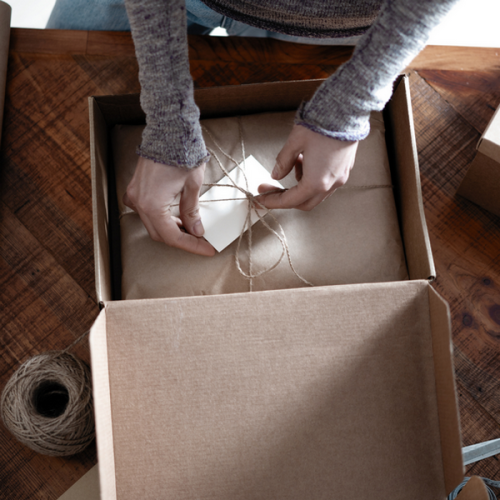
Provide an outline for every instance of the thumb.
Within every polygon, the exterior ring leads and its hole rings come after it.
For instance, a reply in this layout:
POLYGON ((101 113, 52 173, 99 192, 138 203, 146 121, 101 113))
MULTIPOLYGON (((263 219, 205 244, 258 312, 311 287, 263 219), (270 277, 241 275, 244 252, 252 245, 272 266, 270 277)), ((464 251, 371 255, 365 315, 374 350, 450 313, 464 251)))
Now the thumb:
POLYGON ((187 232, 195 236, 200 237, 204 235, 204 230, 199 211, 199 199, 200 185, 196 182, 191 182, 187 181, 182 192, 179 204, 180 218, 182 221, 183 225, 187 232))
POLYGON ((127 192, 125 192, 122 199, 124 205, 125 205, 135 211, 136 211, 136 209, 135 205, 129 197, 127 192))
POLYGON ((294 167, 296 163, 297 158, 301 152, 301 149, 292 141, 290 136, 287 141, 278 155, 276 159, 276 163, 271 175, 273 179, 278 180, 282 179, 291 172, 294 167))

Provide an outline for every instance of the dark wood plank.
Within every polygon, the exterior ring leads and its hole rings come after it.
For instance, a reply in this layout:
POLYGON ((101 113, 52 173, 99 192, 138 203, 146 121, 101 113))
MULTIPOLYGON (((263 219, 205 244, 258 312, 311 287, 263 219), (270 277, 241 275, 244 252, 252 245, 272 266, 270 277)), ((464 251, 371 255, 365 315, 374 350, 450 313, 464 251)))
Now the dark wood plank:
MULTIPOLYGON (((500 424, 493 418, 489 412, 477 404, 477 402, 462 382, 457 381, 457 390, 459 398, 459 403, 463 413, 472 414, 476 415, 474 419, 467 419, 461 422, 461 426, 463 446, 467 446, 493 439, 500 438, 500 424)), ((472 463, 468 468, 473 467, 472 463)))
POLYGON ((410 68, 417 70, 424 69, 433 70, 472 71, 498 71, 500 63, 500 50, 496 48, 465 47, 455 46, 435 46, 429 45, 410 63, 410 68))
POLYGON ((10 51, 15 52, 45 54, 59 55, 64 54, 85 54, 87 49, 88 32, 75 30, 47 30, 16 28, 11 28, 10 51))
POLYGON ((468 165, 475 156, 475 146, 480 136, 478 132, 463 119, 457 111, 415 72, 411 72, 411 83, 412 103, 414 107, 414 119, 421 171, 425 178, 431 181, 436 185, 436 189, 444 191, 448 198, 453 197, 465 174, 468 165))
POLYGON ((27 69, 17 74, 9 83, 7 91, 10 101, 6 109, 4 123, 5 130, 4 167, 0 192, 3 201, 36 238, 58 257, 69 274, 82 284, 89 296, 95 296, 93 275, 88 269, 93 247, 93 233, 91 215, 91 194, 89 190, 90 167, 87 110, 87 95, 98 92, 95 86, 82 83, 80 77, 84 74, 70 57, 59 62, 59 71, 50 71, 50 60, 45 57, 37 61, 15 57, 11 59, 13 63, 21 64, 27 69))
MULTIPOLYGON (((456 376, 462 394, 460 407, 462 424, 468 444, 496 437, 500 423, 500 401, 497 394, 500 381, 500 322, 496 312, 500 309, 500 219, 454 194, 474 154, 479 132, 452 106, 418 74, 412 73, 411 81, 416 132, 422 176, 422 189, 426 214, 437 271, 436 289, 450 304, 452 318, 456 376), (486 413, 489 424, 486 428, 476 424, 486 413)), ((500 480, 500 470, 484 469, 484 474, 500 480)), ((473 470, 482 471, 480 463, 473 470)))
MULTIPOLYGON (((67 273, 56 260, 5 205, 0 203, 0 230, 2 284, 8 284, 2 291, 1 299, 3 306, 10 305, 8 315, 2 315, 1 358, 0 383, 2 388, 20 363, 32 356, 48 350, 65 348, 92 324, 98 309, 95 301, 67 273)), ((47 498, 58 498, 81 475, 95 463, 96 455, 94 444, 77 456, 67 459, 41 456, 17 442, 2 426, 0 430, 1 497, 10 499, 47 498)), ((73 351, 88 363, 88 347, 83 344, 73 351)))
MULTIPOLYGON (((296 64, 313 62, 319 64, 340 65, 351 57, 353 47, 318 46, 307 44, 295 44, 272 39, 217 37, 189 35, 189 59, 207 61, 211 60, 245 62, 279 62, 296 64)), ((46 30, 40 30, 13 28, 11 32, 11 52, 42 53, 56 55, 71 54, 117 56, 134 56, 134 47, 130 32, 46 30)), ((445 46, 428 46, 409 64, 409 69, 422 69, 464 71, 475 71, 498 70, 500 62, 500 50, 493 48, 459 47, 445 46)))
MULTIPOLYGON (((91 297, 71 276, 64 267, 59 264, 60 259, 55 258, 52 252, 48 251, 19 220, 8 208, 4 207, 2 211, 2 257, 13 272, 28 285, 30 289, 44 302, 46 307, 73 333, 73 338, 77 337, 87 330, 95 318, 97 312, 95 298, 91 297)), ((63 347, 66 343, 62 339, 63 347)), ((26 305, 30 305, 29 301, 26 305)))
MULTIPOLYGON (((102 92, 72 56, 33 55, 11 52, 4 121, 0 176, 0 300, 2 305, 0 347, 0 386, 3 387, 19 364, 34 355, 48 350, 64 348, 89 328, 98 313, 95 297, 87 97, 102 92)), ((38 455, 16 441, 4 428, 0 425, 0 497, 12 499, 56 499, 96 462, 95 445, 77 456, 66 459, 38 455)), ((73 351, 89 362, 88 344, 85 340, 73 351)))
MULTIPOLYGON (((476 475, 482 477, 491 479, 496 477, 498 482, 498 472, 500 468, 500 460, 498 455, 493 457, 488 458, 474 464, 472 464, 468 467, 466 472, 468 476, 476 475)), ((497 488, 491 488, 496 494, 497 499, 500 498, 500 490, 497 488)))
POLYGON ((214 86, 233 85, 279 81, 304 80, 322 78, 326 78, 336 70, 337 66, 333 66, 314 64, 293 65, 278 63, 264 63, 260 64, 252 63, 247 64, 241 63, 232 63, 209 61, 193 61, 191 64, 191 73, 193 77, 197 88, 214 86))
POLYGON ((135 51, 132 38, 129 32, 89 31, 88 34, 86 50, 86 55, 126 56, 135 57, 135 51))
POLYGON ((211 37, 189 35, 189 56, 191 61, 238 62, 248 64, 264 64, 269 63, 292 64, 325 64, 338 66, 350 58, 354 47, 344 46, 322 46, 306 44, 296 44, 268 38, 211 37))
MULTIPOLYGON (((500 438, 500 426, 496 420, 483 408, 477 404, 477 402, 471 395, 467 389, 463 387, 462 382, 457 382, 457 389, 461 413, 467 415, 474 415, 474 418, 467 418, 461 422, 461 428, 463 445, 466 446, 493 439, 500 438)), ((495 456, 466 466, 465 476, 478 475, 492 479, 499 480, 499 472, 500 468, 499 457, 495 456)))
POLYGON ((460 114, 462 118, 474 127, 477 132, 483 133, 494 111, 500 103, 500 71, 452 71, 423 69, 418 71, 419 75, 423 78, 460 114))
POLYGON ((115 57, 84 55, 75 55, 74 60, 80 68, 98 89, 98 93, 104 95, 114 95, 140 92, 140 86, 138 78, 138 65, 135 56, 125 56, 115 57))

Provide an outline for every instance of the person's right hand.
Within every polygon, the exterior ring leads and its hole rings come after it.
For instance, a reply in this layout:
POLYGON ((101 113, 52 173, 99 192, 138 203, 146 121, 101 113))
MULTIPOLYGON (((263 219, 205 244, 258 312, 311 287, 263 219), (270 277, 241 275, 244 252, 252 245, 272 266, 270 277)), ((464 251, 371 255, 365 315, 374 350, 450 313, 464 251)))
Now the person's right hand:
MULTIPOLYGON (((326 199, 337 189, 345 184, 354 165, 358 142, 350 141, 342 141, 322 135, 296 123, 293 127, 287 141, 278 155, 272 174, 272 179, 281 180, 294 169, 297 185, 289 189, 261 195, 256 200, 269 209, 281 208, 286 209, 293 208, 309 211, 326 199)), ((259 193, 265 193, 273 190, 273 186, 269 184, 263 184, 259 186, 259 193)))
POLYGON ((123 198, 123 203, 138 213, 150 236, 153 240, 200 255, 211 256, 215 255, 215 250, 203 237, 204 231, 199 212, 199 193, 204 178, 205 164, 189 170, 157 163, 151 160, 140 157, 133 177, 123 198), (180 212, 180 219, 171 215, 171 206, 175 198, 180 193, 181 195, 179 206, 180 212))

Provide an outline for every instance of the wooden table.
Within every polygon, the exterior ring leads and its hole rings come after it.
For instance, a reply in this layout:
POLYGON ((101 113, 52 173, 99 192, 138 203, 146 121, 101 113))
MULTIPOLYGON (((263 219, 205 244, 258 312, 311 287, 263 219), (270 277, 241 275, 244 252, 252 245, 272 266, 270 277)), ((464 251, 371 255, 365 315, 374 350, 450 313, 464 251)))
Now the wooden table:
MULTIPOLYGON (((49 31, 12 29, 2 149, 0 153, 0 293, 2 305, 0 343, 0 389, 21 362, 45 350, 63 348, 90 326, 97 314, 94 279, 87 96, 139 92, 137 63, 129 33, 49 31)), ((451 306, 455 361, 464 446, 500 436, 500 219, 454 194, 475 154, 475 144, 500 101, 500 50, 428 47, 409 67, 425 209, 438 276, 434 285, 451 306)), ((351 49, 297 45, 273 40, 190 37, 191 70, 197 87, 326 77, 351 55, 351 49)), ((21 445, 0 425, 0 499, 56 499, 96 462, 95 446, 70 459, 41 456, 21 445)), ((466 472, 500 480, 499 458, 493 457, 468 467, 466 472)), ((84 342, 76 353, 88 361, 88 347, 84 342)))

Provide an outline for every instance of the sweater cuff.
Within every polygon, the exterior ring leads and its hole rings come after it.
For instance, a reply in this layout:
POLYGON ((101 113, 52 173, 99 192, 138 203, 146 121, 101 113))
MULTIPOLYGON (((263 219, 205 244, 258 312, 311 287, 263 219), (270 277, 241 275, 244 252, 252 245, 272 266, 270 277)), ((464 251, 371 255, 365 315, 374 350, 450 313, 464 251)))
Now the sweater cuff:
MULTIPOLYGON (((343 141, 359 141, 364 139, 369 135, 370 127, 369 115, 357 117, 349 116, 349 126, 346 126, 345 120, 339 119, 335 127, 335 119, 329 118, 328 128, 322 125, 310 115, 315 113, 308 113, 308 103, 303 101, 298 110, 295 119, 295 124, 303 126, 308 129, 324 136, 343 141)), ((332 108, 331 116, 341 118, 332 108)))
POLYGON ((161 164, 189 169, 197 167, 209 160, 210 156, 205 146, 199 122, 193 124, 192 129, 187 127, 179 126, 164 127, 147 125, 143 132, 141 145, 137 149, 137 154, 144 158, 148 159, 161 164))
POLYGON ((174 166, 179 168, 188 170, 199 167, 204 163, 208 162, 210 158, 210 154, 207 152, 206 156, 194 164, 187 165, 178 163, 174 161, 169 160, 165 160, 157 156, 151 155, 147 152, 143 151, 141 146, 138 146, 136 150, 136 154, 146 159, 151 160, 157 163, 170 166, 174 166))

